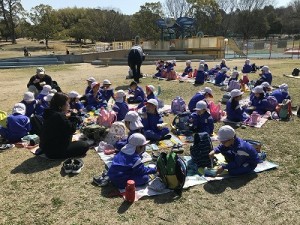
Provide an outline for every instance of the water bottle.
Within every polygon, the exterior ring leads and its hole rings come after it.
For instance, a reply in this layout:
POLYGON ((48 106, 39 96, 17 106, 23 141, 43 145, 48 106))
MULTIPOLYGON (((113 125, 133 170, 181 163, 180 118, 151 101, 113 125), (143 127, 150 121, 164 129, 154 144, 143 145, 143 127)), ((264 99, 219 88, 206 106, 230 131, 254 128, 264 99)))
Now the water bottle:
POLYGON ((125 189, 125 193, 124 198, 125 196, 125 201, 129 201, 127 202, 132 203, 135 201, 135 181, 133 180, 128 180, 127 183, 127 185, 125 189))

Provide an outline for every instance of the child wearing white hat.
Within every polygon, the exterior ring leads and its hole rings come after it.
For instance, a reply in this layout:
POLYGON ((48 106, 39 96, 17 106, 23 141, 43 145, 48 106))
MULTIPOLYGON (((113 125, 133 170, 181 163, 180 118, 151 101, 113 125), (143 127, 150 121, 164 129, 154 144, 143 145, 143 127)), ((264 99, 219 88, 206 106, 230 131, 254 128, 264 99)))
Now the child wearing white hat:
POLYGON ((246 58, 245 63, 242 69, 242 73, 247 74, 251 73, 252 71, 252 65, 250 63, 250 59, 247 59, 246 58))
POLYGON ((107 79, 106 79, 104 80, 103 81, 102 86, 100 88, 100 92, 105 100, 106 100, 106 103, 107 101, 108 103, 111 98, 115 99, 114 93, 114 89, 111 87, 112 83, 107 79))
POLYGON ((147 139, 153 141, 157 141, 165 139, 170 139, 172 135, 169 135, 169 129, 160 125, 163 124, 163 120, 161 116, 158 112, 157 110, 158 106, 158 101, 155 99, 151 99, 147 101, 146 106, 146 111, 142 117, 142 123, 144 127, 144 134, 147 139))
POLYGON ((268 110, 269 106, 269 104, 265 95, 265 93, 263 88, 264 87, 260 85, 253 88, 252 93, 250 97, 250 105, 251 105, 250 109, 247 109, 247 113, 251 113, 253 111, 257 111, 260 115, 264 115, 268 110))
POLYGON ((42 100, 43 98, 49 94, 52 89, 50 85, 44 85, 42 90, 38 95, 36 99, 38 100, 42 100))
POLYGON ((227 103, 226 104, 226 109, 227 119, 230 121, 237 122, 241 122, 246 120, 249 116, 245 111, 246 106, 241 106, 239 103, 242 98, 242 96, 244 93, 245 92, 241 92, 239 89, 235 89, 230 92, 231 97, 227 103))
POLYGON ((118 90, 115 95, 115 103, 111 109, 117 113, 117 121, 122 121, 125 117, 129 110, 128 104, 126 102, 126 94, 124 90, 118 90))
POLYGON ((190 112, 194 112, 196 107, 197 102, 200 102, 198 101, 203 100, 207 102, 210 98, 213 98, 213 92, 211 88, 209 87, 205 87, 204 89, 196 93, 191 99, 188 104, 188 108, 190 112))
POLYGON ((81 96, 82 97, 79 93, 75 91, 70 91, 68 95, 70 100, 69 105, 70 103, 70 109, 75 113, 79 113, 79 114, 83 111, 84 107, 83 103, 80 100, 81 96))
POLYGON ((30 130, 31 130, 31 126, 29 118, 25 115, 26 111, 26 106, 22 103, 16 103, 13 108, 12 110, 12 114, 7 117, 7 128, 0 126, 0 135, 11 143, 15 143, 21 141, 21 137, 22 138, 27 135, 30 130))
POLYGON ((196 133, 202 132, 206 132, 210 135, 212 136, 213 134, 214 126, 214 122, 209 112, 208 107, 206 102, 202 100, 202 101, 197 102, 196 107, 193 109, 196 111, 191 114, 189 122, 192 124, 192 131, 196 133))
POLYGON ((226 162, 217 168, 217 174, 220 174, 226 169, 230 175, 236 176, 237 175, 241 175, 253 172, 257 165, 261 161, 256 150, 252 145, 245 141, 237 137, 234 129, 230 125, 225 125, 220 128, 218 132, 218 140, 222 143, 209 153, 210 158, 213 158, 215 154, 221 153, 225 158, 226 162))
POLYGON ((55 93, 50 93, 46 96, 44 96, 44 98, 38 102, 37 107, 36 105, 35 115, 42 116, 43 116, 44 112, 44 110, 49 108, 51 99, 53 98, 54 94, 55 93))
POLYGON ((259 74, 260 76, 260 77, 256 82, 254 86, 256 86, 260 85, 264 82, 268 82, 271 86, 272 82, 272 74, 268 66, 264 66, 261 68, 261 72, 263 73, 259 74))
POLYGON ((150 142, 146 140, 145 136, 139 133, 133 133, 128 139, 128 144, 125 145, 118 154, 116 154, 109 169, 107 174, 110 180, 117 188, 124 189, 128 180, 134 180, 136 186, 140 186, 147 183, 149 180, 149 174, 156 174, 156 168, 147 167, 142 163, 141 156, 145 150, 145 146, 150 142))
POLYGON ((30 118, 34 113, 36 108, 36 106, 38 102, 34 97, 34 93, 28 91, 24 93, 23 100, 19 103, 23 103, 26 107, 26 111, 25 115, 30 118))
POLYGON ((223 85, 223 81, 224 82, 226 78, 228 78, 230 77, 226 74, 228 70, 227 67, 222 67, 220 71, 217 74, 215 78, 215 85, 223 85))
POLYGON ((191 65, 191 60, 187 60, 186 62, 186 66, 183 73, 182 72, 181 77, 187 77, 185 76, 191 77, 192 73, 193 73, 193 69, 191 65))
POLYGON ((285 99, 291 99, 291 98, 288 91, 288 86, 285 82, 284 84, 279 85, 279 88, 275 90, 271 93, 271 96, 274 96, 276 99, 278 103, 283 103, 281 102, 285 99))

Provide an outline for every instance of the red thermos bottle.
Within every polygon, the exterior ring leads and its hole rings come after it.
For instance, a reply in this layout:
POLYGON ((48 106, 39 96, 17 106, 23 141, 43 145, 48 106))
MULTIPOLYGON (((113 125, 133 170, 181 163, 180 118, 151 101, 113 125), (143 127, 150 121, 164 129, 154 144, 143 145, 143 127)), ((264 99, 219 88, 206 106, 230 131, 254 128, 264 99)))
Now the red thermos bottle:
POLYGON ((135 200, 135 184, 134 180, 128 180, 127 183, 127 185, 125 189, 125 200, 131 203, 133 203, 135 200))

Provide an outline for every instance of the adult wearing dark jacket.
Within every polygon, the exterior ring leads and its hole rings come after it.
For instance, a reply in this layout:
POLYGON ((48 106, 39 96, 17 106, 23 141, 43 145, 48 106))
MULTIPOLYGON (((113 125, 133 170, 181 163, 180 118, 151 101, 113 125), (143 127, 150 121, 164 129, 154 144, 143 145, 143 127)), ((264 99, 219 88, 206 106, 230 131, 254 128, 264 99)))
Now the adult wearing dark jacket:
POLYGON ((128 57, 128 65, 132 71, 133 73, 133 78, 135 82, 139 83, 139 79, 141 78, 140 68, 145 57, 142 48, 138 45, 134 45, 129 52, 128 57))
POLYGON ((45 110, 43 117, 44 117, 44 123, 42 131, 40 138, 40 147, 47 157, 55 159, 60 158, 78 157, 79 156, 85 155, 89 148, 89 146, 86 142, 80 141, 76 141, 72 142, 72 137, 76 130, 77 121, 76 117, 68 116, 69 108, 69 104, 67 95, 63 93, 56 93, 53 97, 50 103, 50 108, 45 110))
POLYGON ((36 71, 36 75, 32 76, 29 81, 27 85, 28 91, 33 92, 35 96, 36 97, 43 88, 44 85, 50 85, 51 87, 53 86, 53 82, 51 76, 45 74, 45 71, 43 67, 38 67, 36 71))

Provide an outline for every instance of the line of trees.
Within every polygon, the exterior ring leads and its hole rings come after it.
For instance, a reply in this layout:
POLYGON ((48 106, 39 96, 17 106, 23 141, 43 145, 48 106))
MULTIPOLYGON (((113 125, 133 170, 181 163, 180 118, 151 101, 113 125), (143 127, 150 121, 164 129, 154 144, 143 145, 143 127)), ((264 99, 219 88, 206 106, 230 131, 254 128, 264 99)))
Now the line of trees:
POLYGON ((300 34, 300 0, 292 0, 287 7, 275 8, 273 0, 166 0, 163 4, 159 2, 153 3, 146 3, 140 7, 139 11, 132 15, 124 15, 117 9, 87 8, 66 8, 55 10, 50 6, 42 4, 35 6, 28 12, 24 10, 21 0, 0 0, 0 34, 3 39, 16 43, 16 39, 20 37, 42 40, 41 39, 45 40, 47 47, 49 39, 64 39, 71 38, 79 42, 87 40, 108 42, 126 40, 131 40, 137 35, 146 40, 159 40, 161 33, 155 22, 160 18, 171 17, 176 19, 185 16, 195 18, 195 25, 191 32, 194 36, 200 31, 207 35, 221 35, 226 37, 237 36, 246 40, 255 37, 262 38, 267 37, 273 34, 300 34))

